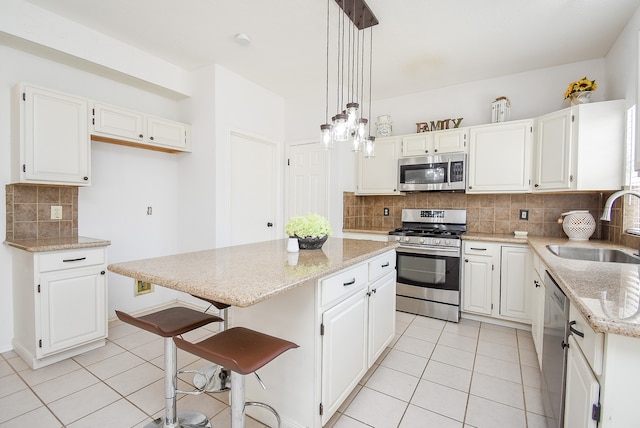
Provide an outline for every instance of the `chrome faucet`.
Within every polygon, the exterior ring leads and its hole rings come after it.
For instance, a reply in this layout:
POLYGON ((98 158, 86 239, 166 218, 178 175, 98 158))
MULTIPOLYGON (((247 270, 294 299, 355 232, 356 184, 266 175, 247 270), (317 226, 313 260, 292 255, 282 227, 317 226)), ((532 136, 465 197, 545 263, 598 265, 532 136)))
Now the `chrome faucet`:
MULTIPOLYGON (((629 190, 621 190, 612 194, 607 200, 604 207, 604 211, 600 219, 606 221, 611 221, 611 213, 613 204, 616 199, 627 194, 633 195, 640 198, 640 192, 629 190)), ((640 256, 640 247, 637 255, 640 256)))
POLYGON ((611 213, 613 204, 615 200, 624 195, 627 194, 633 195, 640 198, 640 192, 635 191, 631 190, 621 190, 612 194, 607 200, 604 207, 604 211, 600 219, 606 221, 611 221, 611 213))

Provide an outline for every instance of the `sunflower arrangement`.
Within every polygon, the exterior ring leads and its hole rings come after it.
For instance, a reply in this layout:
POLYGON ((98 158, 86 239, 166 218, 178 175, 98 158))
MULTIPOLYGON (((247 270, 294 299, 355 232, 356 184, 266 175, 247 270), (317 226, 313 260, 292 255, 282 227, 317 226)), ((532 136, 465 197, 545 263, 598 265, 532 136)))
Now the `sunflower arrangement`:
POLYGON ((597 85, 595 80, 589 80, 586 76, 581 79, 573 82, 569 85, 565 93, 564 98, 569 98, 573 93, 587 91, 593 91, 597 89, 597 85))

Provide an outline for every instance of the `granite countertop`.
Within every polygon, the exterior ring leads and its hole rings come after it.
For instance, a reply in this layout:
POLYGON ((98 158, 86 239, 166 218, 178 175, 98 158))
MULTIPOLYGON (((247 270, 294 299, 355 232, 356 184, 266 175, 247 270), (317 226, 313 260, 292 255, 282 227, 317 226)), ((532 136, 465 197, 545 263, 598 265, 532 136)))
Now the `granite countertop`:
POLYGON ((39 252, 54 251, 108 246, 112 243, 108 240, 80 236, 78 237, 52 238, 48 239, 29 239, 23 240, 5 241, 5 244, 15 248, 30 252, 39 252))
POLYGON ((619 249, 630 254, 637 254, 638 250, 604 241, 595 240, 585 241, 571 241, 566 239, 531 236, 527 238, 515 238, 513 234, 492 234, 466 233, 461 239, 469 240, 529 245, 545 264, 549 272, 572 303, 582 314, 593 329, 597 332, 616 334, 640 338, 640 264, 611 263, 575 260, 558 257, 547 249, 547 245, 563 245, 619 249))
POLYGON ((301 285, 310 280, 314 280, 338 271, 395 248, 397 243, 350 239, 329 238, 320 250, 302 250, 298 253, 290 253, 286 251, 287 239, 214 249, 119 263, 110 264, 107 270, 123 275, 235 306, 247 307, 301 285))
POLYGON ((576 260, 561 258, 550 252, 545 246, 551 244, 619 249, 630 254, 638 252, 630 248, 604 241, 570 241, 566 239, 558 239, 538 237, 529 237, 528 242, 535 253, 541 258, 550 274, 596 332, 609 333, 640 338, 640 264, 611 263, 576 260))

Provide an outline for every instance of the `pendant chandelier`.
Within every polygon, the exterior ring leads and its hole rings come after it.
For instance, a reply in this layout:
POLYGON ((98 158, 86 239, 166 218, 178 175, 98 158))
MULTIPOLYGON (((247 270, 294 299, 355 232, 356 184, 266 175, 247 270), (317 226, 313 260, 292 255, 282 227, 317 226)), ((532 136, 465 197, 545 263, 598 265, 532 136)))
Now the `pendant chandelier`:
POLYGON ((365 118, 365 95, 368 102, 367 116, 371 117, 372 33, 372 28, 378 21, 364 0, 333 0, 339 6, 334 25, 336 27, 337 45, 335 49, 336 67, 336 113, 329 122, 330 39, 331 21, 331 0, 327 0, 326 82, 325 123, 320 126, 321 134, 321 146, 327 150, 333 148, 336 143, 348 143, 354 153, 362 150, 365 157, 375 157, 375 140, 370 131, 371 121, 365 118), (368 70, 368 95, 365 91, 365 80, 368 70), (368 28, 368 34, 364 33, 368 28))

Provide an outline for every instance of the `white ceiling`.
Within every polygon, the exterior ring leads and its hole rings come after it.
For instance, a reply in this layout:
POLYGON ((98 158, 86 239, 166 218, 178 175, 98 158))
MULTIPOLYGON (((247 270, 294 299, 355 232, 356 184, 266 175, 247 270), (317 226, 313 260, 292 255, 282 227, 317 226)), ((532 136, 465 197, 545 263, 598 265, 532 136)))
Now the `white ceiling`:
MULTIPOLYGON (((373 99, 380 99, 541 68, 604 57, 625 25, 640 5, 638 0, 366 0, 380 23, 373 31, 373 99)), ((287 98, 325 85, 326 25, 327 0, 26 0, 37 6, 68 18, 189 70, 217 63, 287 98), (233 38, 236 33, 247 33, 253 39, 248 46, 238 45, 233 38)), ((334 11, 334 0, 329 0, 334 11)))

